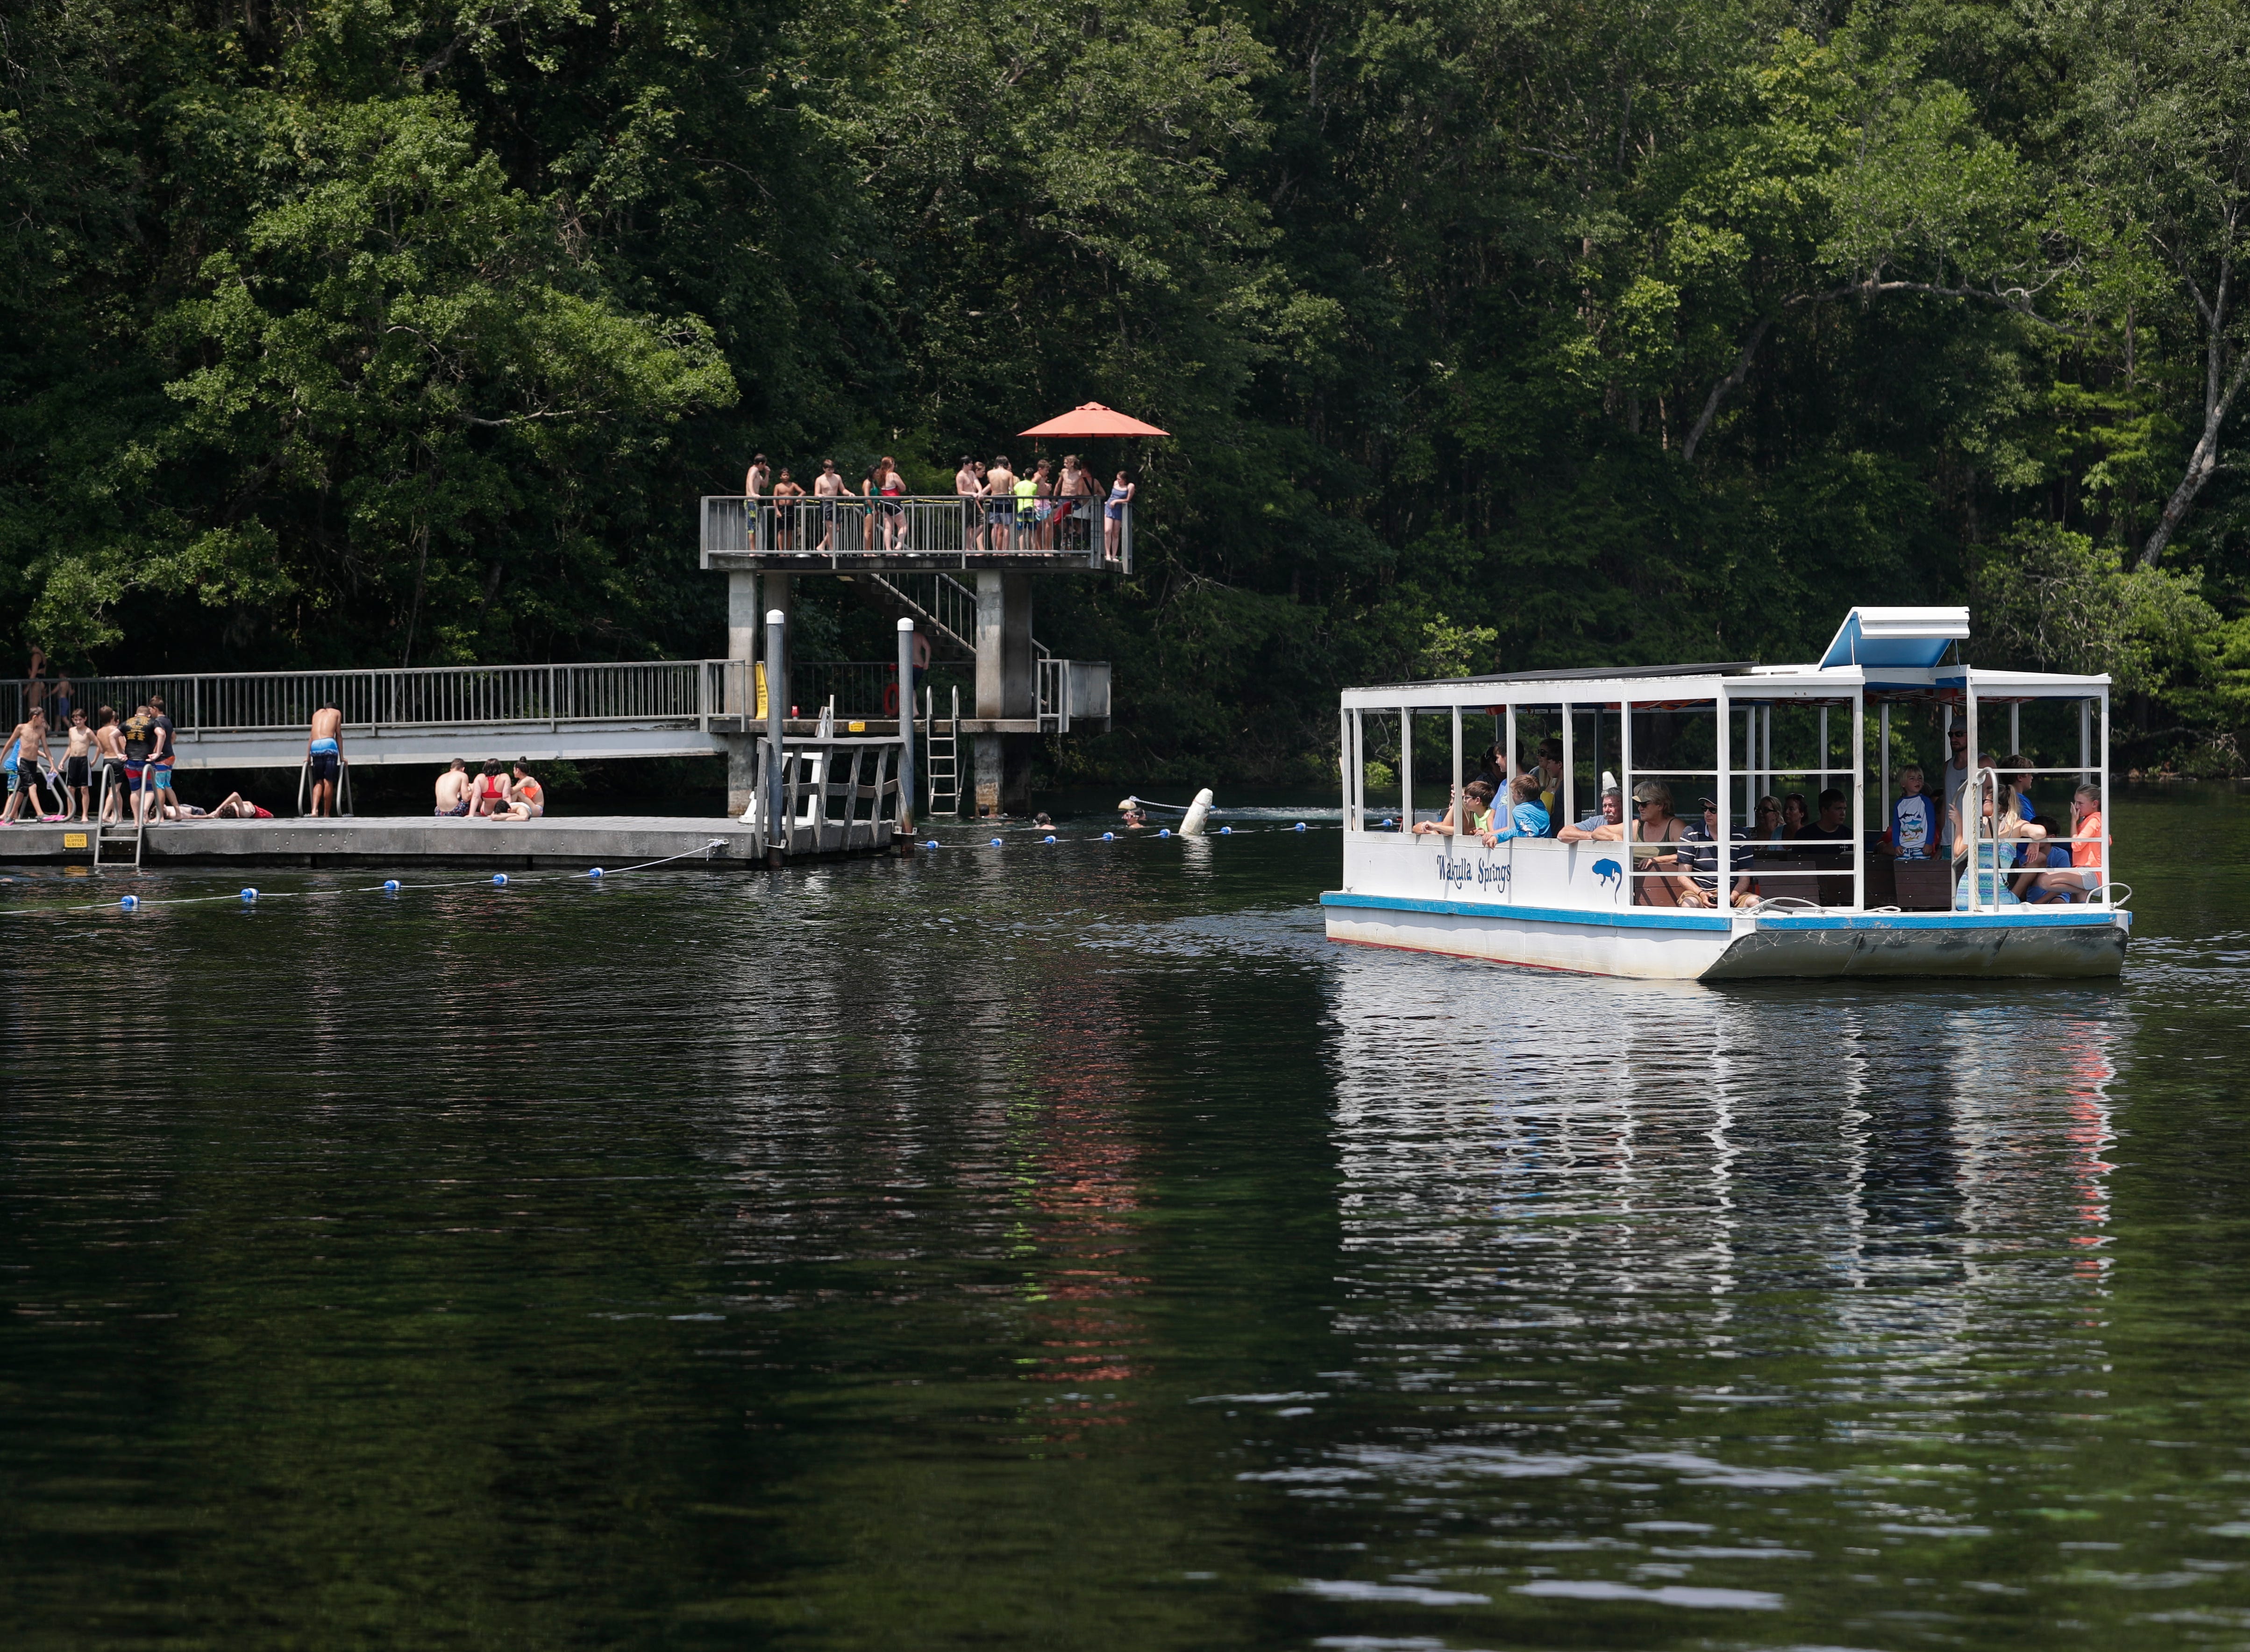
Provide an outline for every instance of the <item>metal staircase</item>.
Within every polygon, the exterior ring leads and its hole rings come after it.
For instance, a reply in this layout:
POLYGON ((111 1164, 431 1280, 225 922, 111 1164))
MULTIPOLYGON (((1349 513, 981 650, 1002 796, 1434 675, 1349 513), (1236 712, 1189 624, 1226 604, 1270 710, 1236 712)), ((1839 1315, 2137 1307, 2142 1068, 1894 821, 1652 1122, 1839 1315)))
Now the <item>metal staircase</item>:
POLYGON ((959 816, 962 791, 958 761, 959 689, 953 688, 951 719, 942 725, 934 716, 934 690, 925 688, 924 721, 926 733, 925 771, 930 815, 959 816))
MULTIPOLYGON (((853 584, 864 586, 893 616, 912 618, 929 634, 934 651, 947 647, 963 657, 974 659, 977 601, 975 589, 943 572, 865 572, 854 576, 853 584)), ((1034 637, 1032 644, 1035 657, 1043 661, 1052 658, 1051 651, 1034 637)))

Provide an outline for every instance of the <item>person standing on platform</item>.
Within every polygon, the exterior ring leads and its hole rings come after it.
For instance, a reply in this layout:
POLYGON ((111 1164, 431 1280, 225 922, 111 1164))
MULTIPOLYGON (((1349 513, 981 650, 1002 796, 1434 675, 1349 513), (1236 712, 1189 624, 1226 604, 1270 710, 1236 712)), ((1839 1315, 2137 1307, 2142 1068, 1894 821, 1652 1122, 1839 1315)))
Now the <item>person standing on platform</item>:
POLYGON ((176 808, 179 802, 172 788, 176 740, 175 724, 166 712, 164 699, 159 694, 148 698, 155 740, 148 761, 149 767, 148 792, 151 801, 160 810, 168 804, 176 808))
POLYGON ((1127 472, 1121 469, 1116 474, 1104 506, 1105 558, 1113 563, 1121 560, 1125 512, 1137 491, 1137 485, 1128 481, 1127 472))
POLYGON ((325 705, 315 711, 311 720, 308 737, 307 762, 312 782, 312 814, 314 817, 335 816, 339 779, 343 759, 341 748, 342 712, 336 708, 325 705))
POLYGON ((1013 502, 1017 479, 1009 465, 1008 456, 1000 454, 986 472, 984 492, 987 500, 986 515, 990 549, 994 551, 1014 548, 1011 530, 1015 513, 1013 502))
POLYGON ((772 474, 766 455, 762 452, 755 455, 746 475, 745 487, 746 508, 749 517, 750 535, 749 543, 754 549, 767 549, 772 543, 764 500, 772 489, 772 474))
POLYGON ((62 780, 65 795, 64 813, 79 823, 89 821, 92 810, 93 760, 94 750, 93 734, 82 709, 73 708, 69 714, 66 747, 62 780))
POLYGON ((93 738, 100 759, 100 824, 121 823, 128 792, 126 746, 114 709, 105 705, 96 713, 93 738))
POLYGON ((964 500, 964 544, 971 552, 984 549, 984 527, 982 520, 982 506, 976 503, 983 491, 983 482, 972 456, 963 454, 955 478, 956 494, 964 500))
POLYGON ((147 769, 149 754, 154 741, 152 712, 145 700, 121 725, 127 788, 132 799, 135 823, 139 823, 146 814, 147 769))
POLYGON ((820 501, 820 513, 823 527, 822 539, 816 549, 824 552, 832 549, 838 508, 837 501, 849 496, 848 484, 836 468, 835 461, 832 458, 823 460, 822 473, 816 478, 813 492, 820 501))

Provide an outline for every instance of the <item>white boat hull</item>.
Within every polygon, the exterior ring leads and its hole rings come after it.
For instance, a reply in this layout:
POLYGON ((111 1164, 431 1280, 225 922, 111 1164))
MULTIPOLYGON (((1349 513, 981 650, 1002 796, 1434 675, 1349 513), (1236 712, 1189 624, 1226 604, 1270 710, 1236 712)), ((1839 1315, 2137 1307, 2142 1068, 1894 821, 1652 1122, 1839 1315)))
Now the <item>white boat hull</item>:
POLYGON ((1530 967, 1637 978, 1711 981, 1858 976, 2103 977, 2121 972, 2130 914, 2087 906, 2020 906, 1984 912, 1702 912, 1627 905, 1615 844, 1569 845, 1542 840, 1459 849, 1440 839, 1369 836, 1347 843, 1347 889, 1322 897, 1331 940, 1468 957, 1530 967))

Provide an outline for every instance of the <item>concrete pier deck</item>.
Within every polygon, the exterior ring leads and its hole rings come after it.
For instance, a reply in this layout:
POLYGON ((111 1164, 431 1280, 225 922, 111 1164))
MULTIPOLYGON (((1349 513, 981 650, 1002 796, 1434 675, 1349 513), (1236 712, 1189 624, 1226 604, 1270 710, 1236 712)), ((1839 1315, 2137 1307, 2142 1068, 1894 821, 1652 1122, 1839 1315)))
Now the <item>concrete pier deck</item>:
MULTIPOLYGON (((147 832, 143 867, 190 864, 293 865, 305 866, 457 864, 503 869, 544 865, 617 867, 688 853, 707 864, 741 868, 764 864, 753 857, 752 829, 729 818, 588 816, 510 823, 405 816, 200 821, 151 825, 147 832)), ((42 824, 0 827, 0 864, 86 864, 93 859, 91 829, 85 825, 42 824)), ((105 871, 119 853, 129 871, 132 845, 114 842, 104 850, 105 871)))

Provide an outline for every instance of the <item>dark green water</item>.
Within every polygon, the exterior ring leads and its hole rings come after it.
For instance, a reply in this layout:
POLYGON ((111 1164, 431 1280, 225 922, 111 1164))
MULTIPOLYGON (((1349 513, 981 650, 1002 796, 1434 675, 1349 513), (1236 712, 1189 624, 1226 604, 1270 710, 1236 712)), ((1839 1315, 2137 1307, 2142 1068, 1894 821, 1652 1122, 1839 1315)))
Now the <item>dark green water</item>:
MULTIPOLYGON (((781 876, 668 871, 621 883, 9 917, 0 1153, 0 1613, 10 1647, 2120 1648, 2250 1642, 2250 1107, 2240 1077, 2250 1022, 2250 802, 2211 791, 2122 802, 2116 814, 2140 925, 2122 983, 1701 988, 1591 981, 1327 946, 1310 898, 1336 875, 1334 831, 956 853, 781 876)), ((0 888, 0 901, 45 906, 86 890, 51 877, 0 888)), ((277 891, 369 880, 266 872, 277 891)), ((175 875, 151 896, 225 887, 175 875)))

